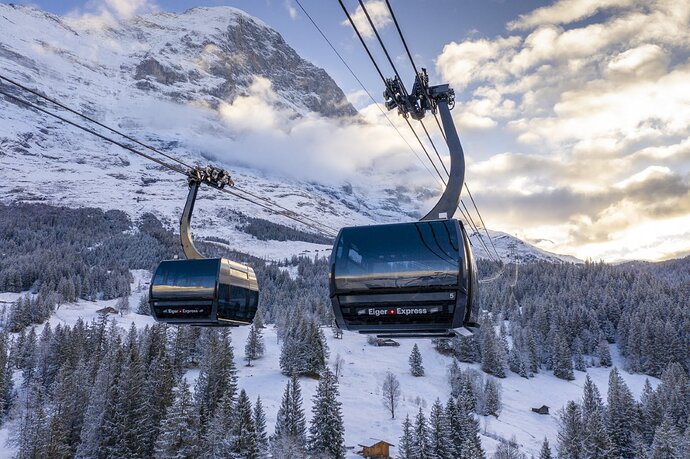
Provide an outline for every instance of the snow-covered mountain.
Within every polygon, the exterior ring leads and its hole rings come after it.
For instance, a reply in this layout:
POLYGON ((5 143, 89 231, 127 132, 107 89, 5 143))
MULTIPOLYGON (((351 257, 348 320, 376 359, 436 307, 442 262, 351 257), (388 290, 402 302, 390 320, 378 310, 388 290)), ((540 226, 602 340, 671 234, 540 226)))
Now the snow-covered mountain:
MULTIPOLYGON (((31 7, 0 4, 0 73, 42 91, 107 124, 116 127, 187 162, 200 164, 217 163, 230 170, 237 185, 334 228, 349 225, 414 219, 423 213, 436 191, 413 185, 401 186, 400 175, 373 174, 369 163, 361 167, 363 183, 352 184, 346 179, 310 180, 281 172, 276 163, 299 169, 302 164, 283 148, 281 139, 308 126, 318 131, 331 128, 356 129, 365 123, 326 72, 301 58, 277 32, 259 20, 231 7, 195 8, 180 14, 156 13, 117 22, 95 17, 59 17, 31 7), (244 131, 274 128, 284 120, 307 120, 277 136, 243 141, 244 131), (262 149, 264 169, 251 160, 255 149, 262 149)), ((0 96, 0 200, 122 209, 134 217, 150 211, 174 227, 187 194, 184 178, 86 133, 0 96)), ((270 259, 298 253, 325 253, 329 248, 304 242, 276 243, 261 241, 237 230, 233 222, 239 213, 294 226, 290 220, 266 212, 246 202, 203 189, 195 215, 195 231, 200 236, 215 236, 228 240, 235 249, 270 259)), ((507 260, 514 244, 521 260, 575 261, 541 250, 503 233, 493 232, 498 253, 507 260)), ((2 82, 3 89, 47 108, 54 108, 2 82)), ((472 236, 477 258, 487 257, 477 235, 472 236)), ((306 162, 331 161, 324 153, 307 157, 306 162)), ((302 143, 309 146, 311 136, 302 143)))

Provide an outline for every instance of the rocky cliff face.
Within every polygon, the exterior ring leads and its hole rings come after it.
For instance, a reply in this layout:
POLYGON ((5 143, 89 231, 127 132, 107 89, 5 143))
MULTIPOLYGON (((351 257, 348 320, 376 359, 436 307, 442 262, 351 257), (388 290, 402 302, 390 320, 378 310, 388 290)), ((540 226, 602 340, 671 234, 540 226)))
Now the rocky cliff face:
POLYGON ((30 74, 61 71, 64 66, 79 68, 82 73, 80 80, 89 79, 88 73, 95 72, 120 80, 132 89, 159 95, 174 101, 202 100, 214 107, 221 101, 232 101, 237 95, 244 95, 256 76, 267 78, 280 97, 279 103, 300 112, 312 111, 329 117, 352 116, 357 113, 337 85, 324 70, 301 58, 284 40, 280 34, 259 20, 237 9, 228 7, 194 8, 180 14, 157 13, 111 23, 93 19, 66 19, 33 8, 0 4, 0 20, 3 32, 0 42, 0 57, 11 60, 30 74))

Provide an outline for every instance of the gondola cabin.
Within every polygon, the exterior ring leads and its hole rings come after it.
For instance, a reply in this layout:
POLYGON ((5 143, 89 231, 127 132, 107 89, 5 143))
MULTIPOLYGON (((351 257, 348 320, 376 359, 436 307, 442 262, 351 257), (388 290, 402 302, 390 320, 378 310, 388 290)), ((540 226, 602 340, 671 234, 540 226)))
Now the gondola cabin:
POLYGON ((462 223, 454 219, 441 219, 416 222, 343 228, 338 234, 331 257, 329 286, 331 300, 337 324, 342 328, 363 333, 430 334, 447 332, 473 322, 475 315, 473 299, 476 291, 476 268, 467 234, 462 223))
POLYGON ((223 258, 211 258, 209 259, 169 260, 161 262, 153 277, 150 288, 149 301, 153 317, 158 321, 174 324, 180 324, 206 326, 232 326, 247 325, 251 323, 257 311, 259 290, 255 274, 252 268, 223 258))

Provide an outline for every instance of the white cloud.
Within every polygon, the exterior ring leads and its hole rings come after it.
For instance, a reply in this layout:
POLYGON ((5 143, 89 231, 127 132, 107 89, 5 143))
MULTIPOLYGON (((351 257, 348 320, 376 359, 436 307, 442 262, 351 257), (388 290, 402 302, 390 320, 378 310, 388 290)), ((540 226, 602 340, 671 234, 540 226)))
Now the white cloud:
POLYGON ((484 202, 489 225, 510 232, 520 231, 532 239, 552 239, 553 245, 546 248, 584 257, 629 258, 622 253, 634 233, 655 220, 668 243, 654 236, 660 251, 653 255, 651 246, 636 251, 628 247, 630 255, 651 258, 690 250, 690 239, 679 249, 683 229, 668 223, 690 218, 690 2, 663 0, 644 2, 617 0, 604 1, 562 0, 523 16, 506 27, 510 36, 464 40, 446 45, 436 62, 439 74, 457 90, 458 108, 455 113, 459 127, 481 129, 489 144, 510 145, 515 152, 486 148, 484 155, 468 168, 468 177, 479 203, 484 202))
MULTIPOLYGON (((388 8, 383 0, 369 0, 371 1, 364 2, 366 9, 372 21, 379 32, 392 23, 392 18, 388 9, 388 8)), ((374 32, 369 23, 364 11, 361 6, 357 6, 355 13, 351 15, 353 22, 364 38, 370 38, 374 36, 374 32)), ((350 22, 348 20, 344 20, 341 24, 345 26, 350 26, 350 22)))
POLYGON ((509 23, 508 28, 509 30, 533 28, 541 25, 552 24, 567 24, 588 18, 600 11, 618 7, 627 7, 639 2, 639 0, 560 0, 551 5, 539 8, 526 15, 522 15, 516 20, 509 23))
POLYGON ((95 26, 102 25, 108 25, 120 19, 127 19, 137 15, 158 11, 159 7, 154 0, 91 0, 86 3, 84 9, 76 9, 67 14, 67 18, 72 21, 91 24, 95 26))
POLYGON ((297 10, 296 9, 293 5, 291 0, 285 0, 284 2, 285 8, 286 8, 291 19, 295 20, 298 16, 297 10))

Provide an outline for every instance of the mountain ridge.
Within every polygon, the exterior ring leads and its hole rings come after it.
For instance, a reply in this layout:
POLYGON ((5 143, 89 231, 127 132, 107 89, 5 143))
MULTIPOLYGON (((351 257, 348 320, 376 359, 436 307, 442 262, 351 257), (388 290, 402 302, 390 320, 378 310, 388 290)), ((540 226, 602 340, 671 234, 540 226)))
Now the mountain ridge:
MULTIPOLYGON (((0 38, 0 69, 32 87, 50 89, 51 95, 103 122, 116 127, 189 163, 217 162, 220 156, 208 152, 208 141, 223 151, 223 138, 236 139, 243 134, 223 123, 223 108, 255 91, 269 93, 264 104, 274 104, 289 117, 313 117, 315 112, 341 123, 357 114, 350 104, 342 105, 345 96, 326 72, 301 59, 280 35, 263 22, 233 7, 196 7, 181 13, 156 13, 104 25, 88 19, 62 18, 35 8, 0 4, 0 22, 8 33, 0 38), (105 41, 105 45, 93 47, 94 36, 105 41), (289 76, 292 67, 304 73, 289 76), (198 51, 203 55, 196 61, 192 58, 198 51)), ((0 157, 4 163, 1 189, 6 201, 35 202, 125 210, 133 218, 150 211, 174 227, 184 202, 186 184, 155 165, 53 119, 8 101, 10 109, 0 113, 0 157)), ((427 188, 395 185, 396 177, 364 176, 365 186, 341 183, 326 185, 256 170, 239 155, 232 159, 220 159, 241 186, 335 228, 345 226, 415 219, 432 196, 427 188)), ((226 210, 291 225, 288 219, 258 211, 243 201, 227 201, 202 189, 196 213, 195 232, 201 237, 220 237, 259 256, 278 259, 290 253, 234 231, 226 210)), ((521 241, 514 244, 524 248, 521 260, 579 261, 528 247, 521 241)), ((328 249, 305 243, 289 244, 291 253, 323 253, 328 249)), ((512 235, 498 243, 499 256, 508 261, 512 235)), ((477 257, 487 257, 477 234, 472 236, 477 257)), ((27 96, 30 101, 41 105, 45 102, 27 96)), ((262 109, 250 103, 249 110, 262 109)))

